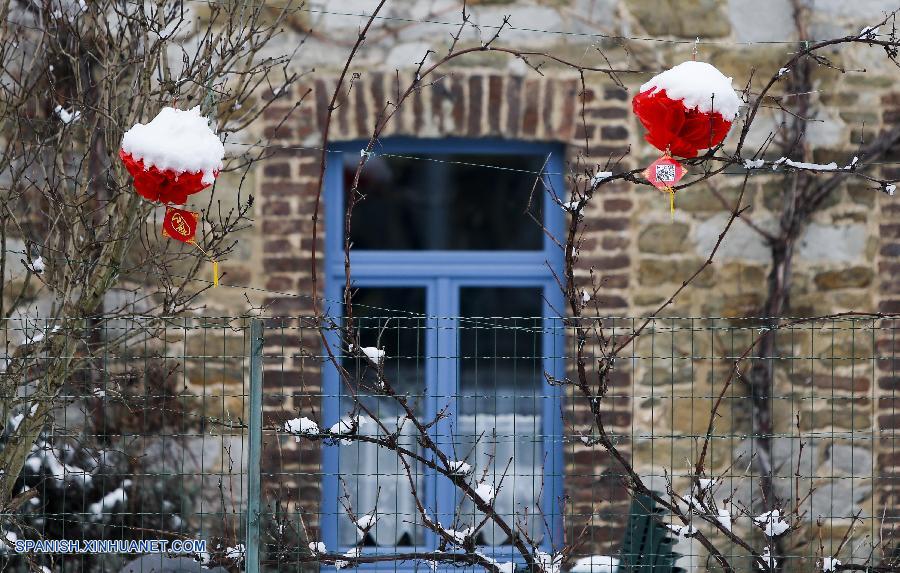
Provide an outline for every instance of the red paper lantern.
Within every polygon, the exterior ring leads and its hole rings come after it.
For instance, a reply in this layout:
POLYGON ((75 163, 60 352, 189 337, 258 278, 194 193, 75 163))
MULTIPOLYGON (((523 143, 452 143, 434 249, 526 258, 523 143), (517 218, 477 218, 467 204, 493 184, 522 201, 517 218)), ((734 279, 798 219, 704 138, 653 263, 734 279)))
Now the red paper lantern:
MULTIPOLYGON (((172 170, 161 170, 152 165, 147 168, 142 160, 136 160, 124 150, 120 150, 119 154, 127 170, 133 176, 135 189, 140 195, 149 200, 166 204, 185 204, 188 196, 204 189, 210 185, 202 182, 203 176, 202 172, 189 173, 191 172, 178 173, 172 170)), ((218 176, 218 171, 213 174, 218 176)))
POLYGON ((645 138, 651 145, 663 151, 667 150, 673 155, 683 157, 696 157, 701 149, 713 147, 722 142, 730 130, 731 122, 725 120, 719 112, 702 112, 697 109, 687 109, 682 100, 673 100, 668 97, 665 90, 648 90, 633 97, 633 110, 647 131, 645 138))

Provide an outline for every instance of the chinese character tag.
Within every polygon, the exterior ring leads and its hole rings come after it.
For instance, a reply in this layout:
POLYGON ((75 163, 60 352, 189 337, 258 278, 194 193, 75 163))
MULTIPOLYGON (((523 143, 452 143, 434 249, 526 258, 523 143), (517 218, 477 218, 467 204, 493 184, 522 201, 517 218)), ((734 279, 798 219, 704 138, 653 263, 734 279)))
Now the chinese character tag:
POLYGON ((643 174, 648 181, 658 189, 663 192, 669 193, 670 199, 670 211, 674 219, 674 203, 675 191, 674 187, 684 176, 687 172, 683 165, 666 153, 666 154, 654 162, 644 170, 643 174))
POLYGON ((195 237, 200 213, 167 206, 162 228, 162 235, 179 241, 193 245, 199 249, 212 262, 213 268, 213 286, 218 286, 219 282, 218 261, 212 257, 196 242, 195 237))

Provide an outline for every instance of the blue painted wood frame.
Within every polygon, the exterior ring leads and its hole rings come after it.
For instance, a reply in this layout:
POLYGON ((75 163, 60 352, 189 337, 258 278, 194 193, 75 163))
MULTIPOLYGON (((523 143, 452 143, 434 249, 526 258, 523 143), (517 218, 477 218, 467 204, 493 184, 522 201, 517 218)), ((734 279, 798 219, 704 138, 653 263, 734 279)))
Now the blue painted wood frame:
MULTIPOLYGON (((532 251, 355 251, 350 254, 355 286, 411 287, 416 285, 426 289, 427 325, 426 356, 455 356, 458 340, 459 288, 463 286, 542 287, 544 295, 543 314, 545 329, 543 342, 544 369, 555 377, 563 377, 565 341, 563 323, 556 313, 564 310, 564 300, 552 273, 562 274, 563 252, 545 236, 543 249, 532 251)), ((366 145, 364 140, 332 145, 329 151, 325 182, 325 234, 326 306, 339 319, 344 278, 342 233, 344 210, 344 197, 342 168, 345 155, 355 162, 366 145)), ((530 154, 548 157, 546 177, 557 193, 563 194, 563 150, 562 145, 492 139, 427 139, 391 138, 382 141, 374 153, 419 154, 459 153, 530 154)), ((544 439, 545 478, 542 505, 550 518, 551 529, 545 537, 544 550, 551 551, 562 546, 562 521, 560 500, 563 493, 562 401, 558 387, 545 384, 546 398, 542 414, 544 439)), ((330 552, 347 550, 338 544, 338 523, 342 510, 338 500, 340 494, 337 476, 340 470, 338 446, 323 446, 321 525, 322 539, 330 552)), ((437 397, 455 395, 458 377, 456 360, 429 360, 426 365, 425 384, 436 400, 426 400, 426 417, 431 419, 444 404, 439 404, 437 397)), ((446 523, 454 508, 441 503, 454 498, 450 481, 432 474, 425 477, 425 507, 434 508, 439 521, 446 523)), ((334 366, 326 364, 324 370, 322 417, 328 428, 339 420, 340 381, 334 366)), ((544 224, 554 237, 564 236, 565 214, 548 194, 544 193, 544 224)), ((508 562, 515 557, 511 547, 483 547, 482 552, 508 562)), ((412 570, 416 564, 363 565, 364 570, 412 570)), ((423 546, 403 549, 413 551, 434 549, 436 542, 434 533, 427 531, 423 546)), ((392 547, 364 548, 365 553, 392 553, 392 547)), ((329 342, 336 351, 342 347, 335 333, 330 333, 329 342)), ((433 429, 436 436, 449 434, 440 424, 433 429)))

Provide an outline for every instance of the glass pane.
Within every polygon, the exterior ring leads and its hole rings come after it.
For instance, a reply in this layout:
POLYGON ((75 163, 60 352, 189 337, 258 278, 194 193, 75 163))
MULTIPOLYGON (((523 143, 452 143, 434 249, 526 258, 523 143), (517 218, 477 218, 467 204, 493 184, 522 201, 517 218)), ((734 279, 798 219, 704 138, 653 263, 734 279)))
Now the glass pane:
MULTIPOLYGON (((473 466, 472 482, 490 485, 496 493, 495 507, 509 524, 527 523, 527 528, 534 539, 540 539, 544 527, 538 508, 543 480, 543 451, 542 413, 544 398, 544 382, 542 352, 542 314, 542 290, 538 288, 462 288, 460 294, 461 317, 490 317, 486 318, 461 318, 459 335, 460 365, 460 395, 457 401, 458 416, 455 430, 455 455, 473 466)), ((501 529, 488 523, 477 535, 476 542, 485 545, 505 545, 510 541, 501 529)), ((466 527, 479 523, 482 517, 471 502, 462 504, 462 522, 466 527)))
MULTIPOLYGON (((385 448, 358 442, 340 444, 340 502, 343 514, 338 516, 340 543, 347 547, 361 542, 365 546, 408 546, 422 543, 424 530, 411 493, 409 476, 396 454, 385 448), (375 520, 374 526, 364 531, 354 523, 371 515, 375 520)), ((354 295, 354 318, 361 347, 377 347, 385 352, 383 360, 383 379, 399 393, 408 393, 413 410, 420 410, 425 384, 425 288, 361 288, 354 295)), ((377 416, 391 433, 400 427, 400 444, 412 450, 418 450, 413 424, 405 422, 404 412, 395 400, 380 396, 376 389, 379 383, 379 370, 369 361, 354 355, 343 358, 343 366, 349 372, 353 389, 368 412, 353 411, 355 402, 347 391, 346 385, 342 385, 341 408, 342 420, 359 419, 357 432, 364 435, 385 436, 371 416, 377 416)), ((413 480, 421 493, 423 468, 412 464, 413 480)))
MULTIPOLYGON (((535 186, 537 175, 544 165, 545 157, 534 155, 438 154, 411 158, 376 156, 369 159, 361 174, 359 191, 364 196, 355 209, 350 232, 355 249, 404 250, 539 250, 543 249, 543 236, 540 226, 544 189, 542 185, 535 186), (466 163, 496 166, 502 169, 478 167, 466 163)), ((344 186, 349 193, 358 163, 358 158, 346 157, 344 165, 344 186)))

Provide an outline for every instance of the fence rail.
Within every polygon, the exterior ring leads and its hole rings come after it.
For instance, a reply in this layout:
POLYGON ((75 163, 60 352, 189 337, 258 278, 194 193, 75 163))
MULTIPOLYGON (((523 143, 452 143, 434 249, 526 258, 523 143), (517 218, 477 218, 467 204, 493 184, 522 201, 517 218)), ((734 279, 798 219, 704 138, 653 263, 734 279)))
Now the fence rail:
MULTIPOLYGON (((708 458, 703 473, 716 514, 759 551, 771 542, 754 518, 777 506, 792 528, 777 539, 783 571, 821 571, 824 556, 871 566, 891 559, 900 512, 897 324, 862 316, 804 322, 773 331, 761 319, 661 318, 650 321, 620 317, 583 321, 583 354, 593 391, 603 387, 598 409, 576 386, 579 337, 570 321, 541 318, 407 316, 356 316, 350 329, 305 318, 114 318, 75 323, 8 321, 0 333, 5 340, 0 460, 15 448, 19 427, 41 411, 40 431, 11 490, 16 500, 0 513, 0 567, 5 570, 116 571, 140 554, 17 552, 15 540, 127 540, 206 541, 206 546, 184 548, 209 566, 258 572, 333 566, 335 556, 361 557, 360 569, 410 570, 448 567, 434 555, 461 550, 447 541, 447 531, 495 562, 523 565, 514 543, 524 537, 549 554, 565 549, 564 571, 612 557, 634 567, 635 535, 660 525, 678 567, 707 570, 710 555, 668 511, 637 512, 625 480, 629 471, 609 454, 596 425, 597 413, 611 442, 650 489, 688 504, 697 493, 693 478, 698 455, 708 458), (767 368, 774 382, 765 401, 753 389, 754 368, 767 368), (609 348, 620 347, 613 369, 601 380, 595 369, 609 348), (764 336, 775 337, 777 353, 761 357, 754 345, 764 336), (59 364, 63 384, 51 395, 44 391, 59 364), (772 426, 762 431, 754 408, 767 407, 772 426), (489 502, 487 509, 463 491, 462 482, 489 502)), ((697 518, 693 526, 707 533, 739 571, 759 570, 749 553, 697 518)))

